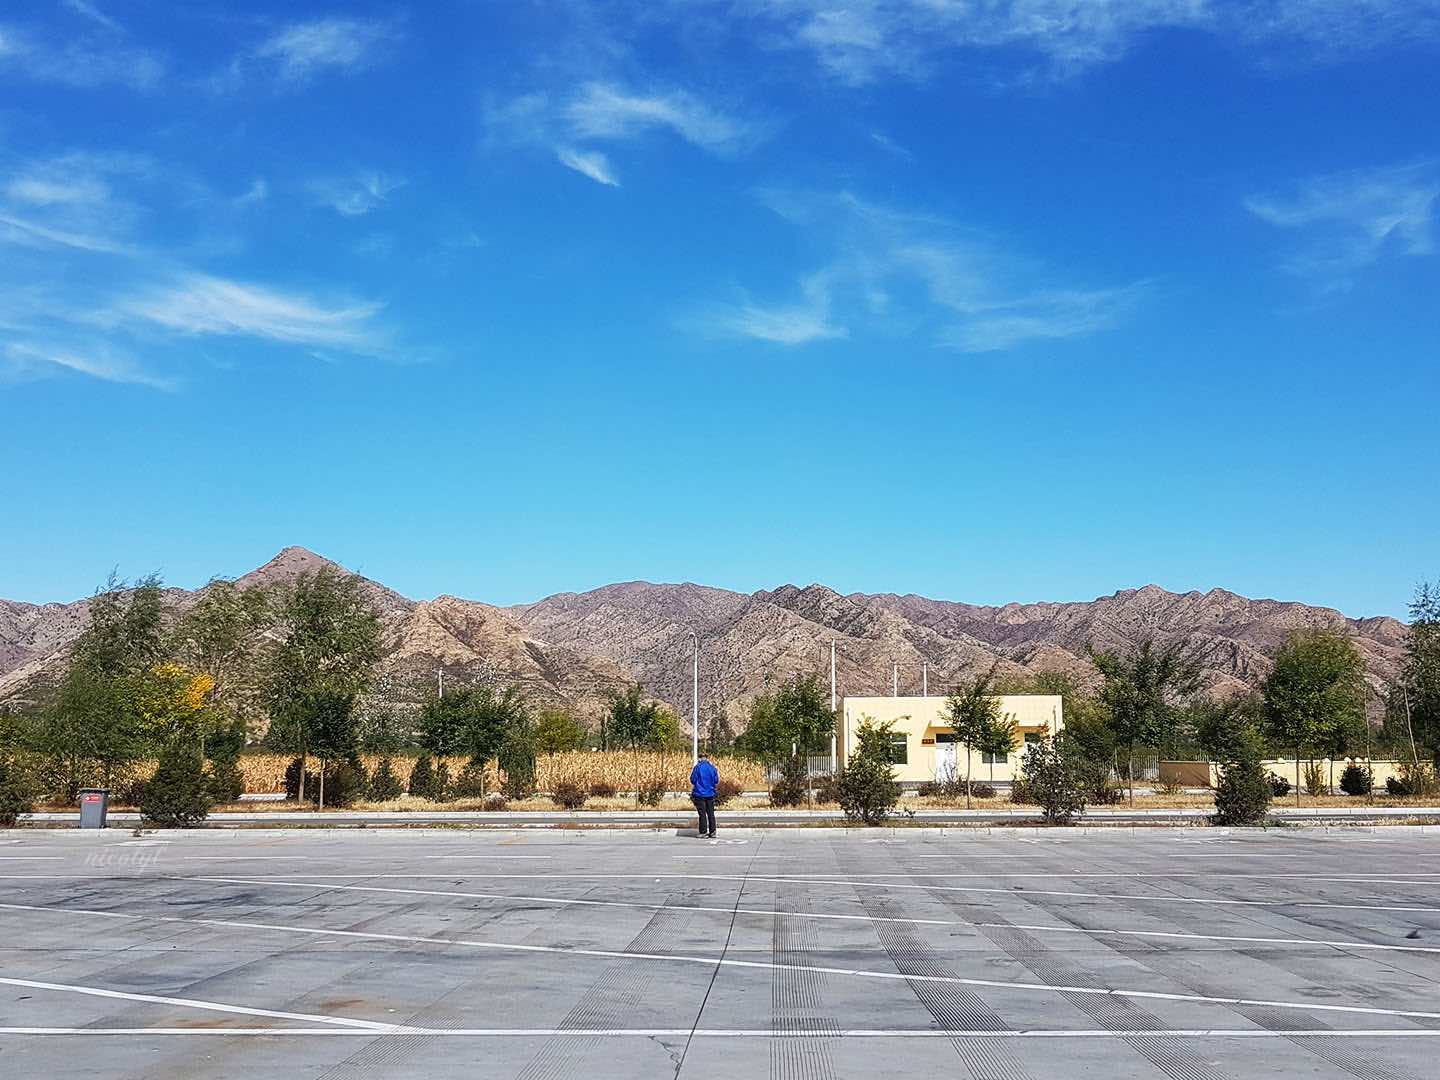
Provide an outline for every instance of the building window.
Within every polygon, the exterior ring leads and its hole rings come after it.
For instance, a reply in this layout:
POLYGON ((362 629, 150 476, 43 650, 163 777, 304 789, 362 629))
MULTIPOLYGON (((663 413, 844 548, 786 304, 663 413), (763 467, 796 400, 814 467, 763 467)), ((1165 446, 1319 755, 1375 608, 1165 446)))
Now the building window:
POLYGON ((1028 732, 1023 734, 1023 740, 1025 745, 1041 744, 1044 740, 1043 732, 1028 732))
POLYGON ((982 763, 988 765, 1008 763, 1009 755, 1001 754, 981 753, 982 763))
POLYGON ((890 750, 890 760, 893 765, 908 765, 908 739, 904 734, 891 735, 890 750))

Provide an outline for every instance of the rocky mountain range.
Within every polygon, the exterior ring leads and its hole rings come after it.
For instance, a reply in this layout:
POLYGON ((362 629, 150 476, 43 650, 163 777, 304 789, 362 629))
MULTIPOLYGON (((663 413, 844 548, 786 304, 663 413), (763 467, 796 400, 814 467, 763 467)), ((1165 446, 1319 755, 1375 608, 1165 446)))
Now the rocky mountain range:
MULTIPOLYGON (((1369 682, 1378 689, 1396 676, 1403 661, 1407 627, 1391 617, 1349 619, 1336 610, 1291 602, 1249 599, 1220 589, 1179 594, 1151 585, 1084 602, 979 606, 909 595, 840 594, 821 585, 789 586, 747 594, 692 584, 622 583, 582 593, 560 593, 531 604, 503 607, 447 596, 416 602, 368 579, 365 588, 384 618, 384 656, 375 694, 401 707, 414 705, 441 679, 451 686, 474 683, 519 684, 538 702, 564 704, 593 715, 612 692, 635 680, 684 718, 690 716, 692 632, 700 639, 701 719, 723 709, 739 729, 749 700, 799 671, 829 677, 830 642, 835 642, 838 693, 844 695, 888 694, 897 671, 900 693, 945 693, 954 682, 998 663, 1004 676, 1063 671, 1086 683, 1095 677, 1086 648, 1123 648, 1146 638, 1191 641, 1207 652, 1207 692, 1219 696, 1259 685, 1289 631, 1320 626, 1350 634, 1365 660, 1369 682)), ((0 600, 0 700, 34 700, 63 670, 69 648, 87 622, 89 601, 36 605, 0 600)), ((276 584, 331 563, 306 549, 291 547, 237 581, 243 586, 276 584)), ((175 610, 183 610, 196 593, 174 588, 167 591, 175 610)))

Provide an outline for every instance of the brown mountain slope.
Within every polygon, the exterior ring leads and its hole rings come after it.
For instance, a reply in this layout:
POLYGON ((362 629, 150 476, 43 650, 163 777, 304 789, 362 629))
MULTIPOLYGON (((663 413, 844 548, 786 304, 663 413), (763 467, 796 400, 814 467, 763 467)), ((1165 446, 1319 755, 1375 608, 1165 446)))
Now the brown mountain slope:
MULTIPOLYGON (((907 595, 842 595, 821 585, 787 586, 750 595, 692 584, 623 583, 507 608, 447 596, 417 603, 369 580, 365 588, 384 618, 384 653, 376 695, 410 708, 443 677, 448 685, 517 683, 539 702, 569 703, 593 715, 609 694, 635 679, 688 720, 691 698, 692 629, 701 639, 700 682, 703 715, 723 708, 739 723, 749 699, 797 672, 813 672, 828 680, 830 643, 834 641, 839 694, 889 693, 896 674, 901 693, 918 693, 926 676, 932 694, 999 661, 1003 674, 1060 671, 1093 679, 1085 648, 1125 648, 1147 637, 1188 640, 1209 648, 1207 684, 1215 694, 1259 685, 1286 634, 1299 627, 1328 627, 1349 633, 1365 658, 1370 679, 1377 688, 1396 675, 1403 658, 1406 627, 1390 618, 1349 619, 1333 609, 1269 600, 1254 600, 1221 590, 1176 594, 1152 585, 1087 602, 978 606, 907 595)), ((88 600, 67 604, 32 605, 0 601, 0 699, 32 697, 62 670, 68 650, 87 619, 88 600)), ((238 580, 241 585, 274 584, 333 563, 305 549, 293 547, 238 580)), ((189 605, 194 593, 168 590, 177 611, 189 605)))

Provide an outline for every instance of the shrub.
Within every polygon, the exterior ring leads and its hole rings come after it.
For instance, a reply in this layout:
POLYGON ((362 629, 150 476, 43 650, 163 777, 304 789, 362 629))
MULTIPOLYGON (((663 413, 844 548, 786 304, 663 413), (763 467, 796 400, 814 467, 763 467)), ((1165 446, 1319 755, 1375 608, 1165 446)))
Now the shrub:
POLYGON ((574 781, 566 779, 558 781, 554 784, 550 794, 553 801, 565 810, 577 810, 585 803, 589 793, 583 786, 574 781))
POLYGON ((536 757, 532 737, 527 730, 512 730, 504 739, 498 753, 498 764, 504 775, 502 790, 507 797, 519 800, 533 795, 536 788, 536 757))
POLYGON ((1386 787, 1389 794, 1396 796, 1420 796, 1434 794, 1437 788, 1437 782, 1433 771, 1428 764, 1403 763, 1399 768, 1399 775, 1387 778, 1386 787))
POLYGON ((617 790, 614 784, 606 780, 596 780, 589 785, 589 795, 594 797, 603 798, 616 796, 617 790))
POLYGON ((867 719, 862 721, 858 734, 858 746, 851 755, 837 785, 838 802, 848 819, 862 821, 868 825, 880 825, 899 801, 900 787, 894 780, 890 746, 893 735, 893 723, 876 724, 867 719))
POLYGON ((735 781, 721 778, 717 783, 715 789, 715 802, 717 806, 724 806, 733 799, 741 795, 743 790, 740 784, 735 781))
POLYGON ((1342 791, 1351 796, 1359 796, 1368 795, 1374 787, 1373 772, 1369 767, 1351 763, 1342 772, 1339 785, 1342 791))
POLYGON ((838 804, 838 778, 831 774, 824 774, 814 778, 814 786, 815 799, 817 803, 838 804))
POLYGON ((435 769, 430 798, 438 802, 445 802, 452 801, 455 796, 448 762, 441 758, 435 769))
POLYGON ((1214 797, 1216 810, 1213 820, 1216 825, 1240 826, 1256 824, 1263 820, 1267 812, 1275 785, 1265 772, 1258 759, 1253 757, 1243 757, 1221 766, 1214 797))
POLYGON ((973 782, 971 788, 971 793, 974 799, 992 799, 996 797, 997 793, 996 789, 990 784, 985 782, 973 782))
POLYGON ((772 782, 770 793, 770 806, 778 808, 802 806, 808 799, 808 763, 803 755, 794 755, 782 761, 777 779, 772 782))
POLYGON ((1326 780, 1324 762, 1308 762, 1303 771, 1303 780, 1306 793, 1312 797, 1318 796, 1327 793, 1328 787, 1326 780))
POLYGON ((433 799, 435 795, 435 774, 431 756, 427 754, 420 757, 413 766, 408 780, 408 793, 413 796, 425 799, 433 799))
POLYGON ((856 750, 837 782, 837 800, 848 819, 861 821, 868 825, 881 825, 899 800, 899 786, 893 779, 893 773, 888 755, 865 755, 856 750))
POLYGON ((483 805, 483 809, 488 812, 502 812, 508 810, 508 802, 506 798, 503 794, 491 794, 485 798, 483 805))
POLYGON ((1098 805, 1115 805, 1120 801, 1125 790, 1112 779, 1112 766, 1110 761, 1081 757, 1076 760, 1076 767, 1084 787, 1087 804, 1098 805))
POLYGON ((1289 779, 1274 772, 1268 772, 1265 778, 1269 786, 1272 796, 1278 798, 1288 795, 1292 789, 1292 785, 1289 779))
POLYGON ((1009 801, 1014 804, 1034 805, 1037 801, 1023 777, 1016 777, 1012 782, 1009 794, 1009 801))
POLYGON ((211 803, 227 803, 237 801, 244 792, 244 779, 234 759, 215 759, 210 762, 208 781, 210 788, 211 803))
MULTIPOLYGON (((299 799, 301 788, 301 771, 305 759, 297 757, 290 761, 285 770, 284 777, 284 786, 287 799, 294 800, 299 799)), ((306 770, 304 774, 304 785, 306 795, 312 799, 316 798, 314 791, 318 779, 313 772, 306 770)))
POLYGON ((161 754, 156 771, 147 783, 140 810, 144 822, 160 827, 187 827, 204 820, 211 806, 209 789, 204 772, 204 760, 197 746, 171 744, 161 754))
POLYGON ((456 798, 484 798, 487 794, 484 769, 484 765, 472 761, 465 766, 456 779, 453 788, 453 792, 456 798))
POLYGON ((14 827, 20 815, 32 812, 34 797, 34 781, 24 763, 16 758, 0 758, 0 827, 14 827))
POLYGON ((658 806, 667 792, 667 788, 662 778, 652 777, 642 781, 636 793, 637 800, 640 804, 648 806, 658 806))
MULTIPOLYGON (((343 807, 352 805, 364 797, 368 789, 368 780, 364 767, 358 760, 350 761, 329 762, 324 769, 323 786, 324 802, 327 807, 343 807)), ((314 797, 319 800, 320 788, 317 784, 314 797)))
POLYGON ((399 779, 395 774, 390 757, 386 756, 381 758, 370 778, 369 797, 376 801, 389 801, 399 798, 405 790, 399 779))
POLYGON ((1084 762, 1079 751, 1062 733, 1047 742, 1029 744, 1022 760, 1022 775, 1028 792, 1041 808, 1044 822, 1054 825, 1069 824, 1075 817, 1083 814, 1087 795, 1084 762))

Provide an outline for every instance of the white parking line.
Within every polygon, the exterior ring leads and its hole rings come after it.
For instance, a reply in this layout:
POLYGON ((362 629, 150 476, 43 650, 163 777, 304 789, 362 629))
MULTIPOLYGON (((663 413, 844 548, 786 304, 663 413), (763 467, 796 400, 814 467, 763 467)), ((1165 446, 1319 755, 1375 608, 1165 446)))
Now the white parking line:
POLYGON ((5 977, 0 977, 0 984, 30 989, 61 992, 129 1001, 171 1005, 208 1011, 295 1020, 371 1030, 401 1029, 398 1025, 349 1018, 262 1009, 202 1000, 133 993, 93 987, 5 977))
POLYGON ((441 854, 424 856, 427 859, 494 859, 517 860, 544 860, 553 859, 552 855, 523 855, 501 854, 441 854))
MULTIPOLYGON (((1011 1040, 1018 1039, 1103 1040, 1136 1038, 1199 1039, 1239 1039, 1440 1038, 1440 1030, 1419 1028, 1342 1029, 1338 1030, 1241 1028, 1217 1029, 1111 1030, 1107 1029, 989 1030, 943 1029, 847 1029, 820 1031, 812 1029, 692 1029, 687 1028, 531 1029, 448 1029, 397 1027, 393 1034, 433 1038, 520 1038, 524 1039, 671 1038, 678 1037, 780 1039, 966 1039, 1011 1040)), ((393 1032, 337 1028, 289 1028, 255 1027, 112 1028, 0 1027, 0 1035, 110 1037, 262 1036, 376 1038, 393 1032)))
MULTIPOLYGON (((1412 913, 1437 913, 1440 907, 1341 903, 1295 900, 1268 900, 1096 893, 1072 891, 949 885, 931 885, 834 877, 653 873, 606 874, 565 873, 553 874, 491 873, 427 874, 371 874, 353 872, 346 874, 308 874, 310 878, 323 879, 411 880, 456 878, 511 880, 616 880, 646 882, 666 880, 706 880, 748 883, 784 883, 976 894, 1004 895, 1023 899, 1028 896, 1044 896, 1224 906, 1388 911, 1412 913)), ((1409 881, 1396 883, 1430 886, 1438 883, 1429 881, 1409 881)), ((1388 883, 1366 879, 1368 884, 1388 883)))
MULTIPOLYGON (((706 966, 773 972, 785 971, 894 982, 973 986, 1017 992, 1185 1002, 1229 1006, 1253 1006, 1302 1011, 1440 1020, 1440 1012, 1393 1009, 1369 1006, 1240 998, 1119 988, 1104 988, 894 972, 818 965, 790 964, 682 954, 667 954, 385 933, 228 920, 134 914, 83 909, 7 904, 3 907, 62 915, 209 926, 308 936, 430 945, 446 945, 478 950, 706 966)), ((373 1022, 346 1020, 348 1024, 359 1025, 373 1022)), ((234 1007, 218 1006, 223 1011, 232 1011, 234 1007)))
POLYGON ((810 912, 681 904, 654 904, 581 898, 568 898, 446 890, 429 890, 310 882, 198 877, 183 880, 217 883, 261 885, 388 894, 507 900, 563 906, 611 907, 652 911, 677 910, 719 914, 728 917, 737 914, 817 920, 986 928, 1005 928, 1047 933, 1079 934, 1296 946, 1314 946, 1438 954, 1440 947, 1399 945, 1356 941, 1199 934, 1195 933, 1059 927, 1039 925, 810 912))

